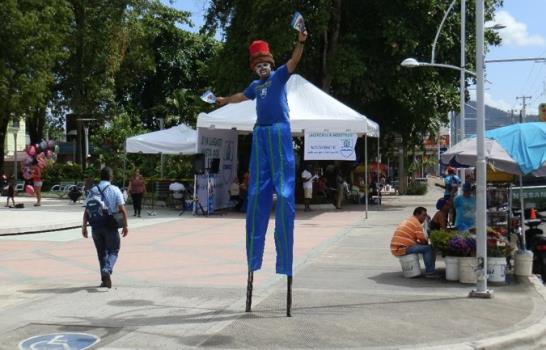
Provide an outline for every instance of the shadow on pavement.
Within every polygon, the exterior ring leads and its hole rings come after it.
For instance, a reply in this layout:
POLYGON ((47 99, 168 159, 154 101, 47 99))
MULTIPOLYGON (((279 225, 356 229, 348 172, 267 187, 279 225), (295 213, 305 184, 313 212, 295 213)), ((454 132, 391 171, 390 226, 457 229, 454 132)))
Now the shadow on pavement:
MULTIPOLYGON (((467 290, 475 284, 463 284, 456 282, 452 282, 448 281, 443 278, 435 279, 428 279, 423 276, 412 278, 404 278, 401 272, 386 272, 373 276, 367 278, 374 281, 379 284, 398 286, 413 288, 429 288, 433 287, 435 289, 441 288, 458 289, 465 289, 467 290)), ((440 268, 438 272, 442 272, 440 268)))
POLYGON ((97 287, 92 287, 86 286, 88 287, 70 287, 62 288, 64 287, 54 288, 37 289, 25 290, 21 290, 21 292, 29 294, 66 294, 75 293, 81 291, 86 291, 89 293, 103 293, 108 291, 105 289, 100 289, 97 287))

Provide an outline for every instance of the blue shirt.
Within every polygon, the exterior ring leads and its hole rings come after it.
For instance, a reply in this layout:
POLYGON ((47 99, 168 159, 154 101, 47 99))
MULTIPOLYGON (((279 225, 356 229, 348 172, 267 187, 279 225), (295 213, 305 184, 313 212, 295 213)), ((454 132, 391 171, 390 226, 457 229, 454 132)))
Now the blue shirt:
POLYGON ((257 125, 269 125, 280 122, 289 123, 289 109, 287 99, 286 84, 290 75, 286 65, 282 65, 276 70, 271 72, 271 74, 266 80, 255 80, 247 87, 243 93, 246 97, 253 100, 256 99, 257 125))
POLYGON ((452 174, 447 176, 444 179, 445 190, 444 194, 444 198, 449 198, 453 189, 458 187, 461 183, 460 177, 454 174, 452 174))
POLYGON ((454 207, 456 212, 455 223, 457 230, 462 231, 475 227, 476 204, 476 200, 474 196, 466 197, 462 195, 458 195, 454 201, 454 207))
MULTIPOLYGON (((118 206, 125 204, 123 196, 119 188, 113 185, 108 181, 101 180, 98 185, 103 193, 104 197, 104 201, 108 209, 110 214, 118 212, 118 206)), ((94 196, 101 196, 99 191, 97 188, 97 184, 90 189, 90 191, 87 200, 94 196)))

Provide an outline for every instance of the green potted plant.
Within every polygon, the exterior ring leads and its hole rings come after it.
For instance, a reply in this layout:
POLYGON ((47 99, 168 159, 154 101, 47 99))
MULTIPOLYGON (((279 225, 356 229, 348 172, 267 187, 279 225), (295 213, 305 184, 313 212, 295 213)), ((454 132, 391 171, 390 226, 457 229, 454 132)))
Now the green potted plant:
POLYGON ((435 251, 439 252, 442 256, 446 257, 448 250, 448 242, 450 238, 454 235, 452 232, 445 230, 433 230, 430 235, 431 244, 435 251))

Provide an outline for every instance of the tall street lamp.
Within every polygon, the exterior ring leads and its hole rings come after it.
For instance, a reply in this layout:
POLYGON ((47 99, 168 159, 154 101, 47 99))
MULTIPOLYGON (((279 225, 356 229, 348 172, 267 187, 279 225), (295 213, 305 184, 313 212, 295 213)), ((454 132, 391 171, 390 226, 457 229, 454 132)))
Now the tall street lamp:
POLYGON ((476 289, 472 290, 468 296, 472 297, 489 298, 493 296, 493 292, 487 289, 487 273, 486 268, 487 264, 486 233, 486 170, 485 147, 485 115, 484 92, 484 70, 485 66, 484 55, 484 0, 476 0, 476 49, 477 111, 477 151, 476 174, 476 235, 477 278, 476 289))
POLYGON ((14 119, 12 123, 11 130, 13 134, 14 142, 14 153, 13 157, 14 169, 14 177, 16 183, 18 179, 17 162, 17 137, 20 127, 19 119, 14 119))
POLYGON ((83 170, 87 169, 87 160, 90 155, 89 152, 89 122, 95 121, 97 119, 93 118, 79 118, 78 121, 82 123, 82 125, 84 133, 84 155, 82 165, 83 163, 83 170))

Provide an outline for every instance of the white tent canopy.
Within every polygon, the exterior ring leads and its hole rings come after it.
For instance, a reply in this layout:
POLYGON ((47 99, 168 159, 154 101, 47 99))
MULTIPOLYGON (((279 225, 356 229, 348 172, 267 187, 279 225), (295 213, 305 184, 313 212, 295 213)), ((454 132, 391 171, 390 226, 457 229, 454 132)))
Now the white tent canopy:
POLYGON ((184 124, 180 124, 171 128, 135 136, 131 137, 126 140, 126 153, 164 154, 181 155, 191 155, 196 153, 197 131, 184 124))
MULTIPOLYGON (((301 135, 305 129, 312 130, 322 130, 352 132, 361 135, 367 135, 373 137, 379 137, 379 128, 378 124, 370 120, 363 115, 345 105, 315 86, 299 75, 293 74, 287 84, 287 96, 290 113, 291 133, 301 135)), ((229 104, 209 113, 200 113, 197 120, 197 128, 234 129, 251 132, 256 121, 256 100, 249 100, 239 103, 229 104)))

